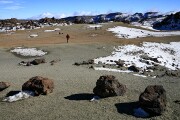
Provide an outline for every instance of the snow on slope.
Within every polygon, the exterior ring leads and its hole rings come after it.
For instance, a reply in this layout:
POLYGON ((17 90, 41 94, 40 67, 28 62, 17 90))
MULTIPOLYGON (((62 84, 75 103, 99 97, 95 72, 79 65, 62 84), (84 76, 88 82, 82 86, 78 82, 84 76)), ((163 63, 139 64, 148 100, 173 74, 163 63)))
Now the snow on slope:
POLYGON ((168 32, 155 32, 144 30, 133 28, 124 27, 120 26, 116 26, 118 27, 110 28, 109 27, 108 31, 113 31, 111 32, 115 33, 118 38, 123 38, 130 39, 135 38, 146 37, 150 36, 159 37, 167 36, 180 35, 180 31, 168 32))
MULTIPOLYGON (((110 56, 97 58, 98 59, 94 59, 94 63, 96 64, 100 63, 107 64, 112 64, 116 65, 117 64, 113 61, 123 60, 127 68, 133 65, 134 65, 142 70, 146 70, 147 67, 154 66, 154 64, 158 64, 167 68, 171 70, 175 70, 180 69, 180 42, 171 42, 170 44, 158 43, 145 42, 141 45, 143 46, 130 45, 120 46, 117 48, 115 48, 115 50, 110 56), (149 60, 149 62, 147 63, 143 62, 142 54, 152 58, 158 58, 156 59, 160 62, 156 63, 153 61, 149 60)), ((96 70, 105 70, 119 72, 121 71, 112 70, 107 68, 105 69, 100 68, 96 68, 96 70)))

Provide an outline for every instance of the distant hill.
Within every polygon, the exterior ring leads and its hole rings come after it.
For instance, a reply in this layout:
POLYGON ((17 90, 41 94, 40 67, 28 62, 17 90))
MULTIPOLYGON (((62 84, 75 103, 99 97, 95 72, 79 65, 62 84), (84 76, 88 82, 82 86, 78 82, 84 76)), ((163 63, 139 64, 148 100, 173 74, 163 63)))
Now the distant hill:
POLYGON ((164 19, 162 21, 155 24, 154 25, 153 27, 156 29, 163 30, 180 30, 180 12, 177 12, 177 13, 169 15, 164 19))
POLYGON ((163 13, 153 12, 140 13, 130 14, 118 12, 114 12, 116 13, 103 14, 91 16, 92 15, 86 16, 74 16, 58 19, 60 18, 52 17, 53 15, 49 13, 44 14, 40 16, 37 17, 41 19, 35 20, 28 19, 26 20, 19 20, 15 18, 10 19, 0 20, 0 30, 10 29, 13 27, 18 26, 18 30, 20 28, 26 28, 24 29, 30 28, 34 28, 39 27, 43 25, 51 25, 57 23, 57 24, 64 23, 68 23, 83 24, 87 23, 92 24, 108 22, 112 21, 115 22, 122 22, 131 24, 136 25, 142 26, 146 26, 160 30, 180 30, 180 12, 175 13, 161 14, 163 13), (47 17, 44 16, 49 16, 47 17))

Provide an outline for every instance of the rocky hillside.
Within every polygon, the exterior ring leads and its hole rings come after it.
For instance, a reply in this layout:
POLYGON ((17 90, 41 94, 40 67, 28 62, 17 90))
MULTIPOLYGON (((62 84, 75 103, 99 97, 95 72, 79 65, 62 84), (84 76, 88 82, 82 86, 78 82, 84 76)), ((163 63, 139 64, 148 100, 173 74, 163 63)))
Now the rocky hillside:
POLYGON ((163 30, 180 30, 180 12, 177 12, 177 13, 169 15, 164 19, 162 21, 155 24, 154 25, 153 27, 156 29, 163 30))
POLYGON ((175 13, 170 15, 162 14, 161 14, 157 12, 149 12, 142 14, 144 13, 126 14, 128 13, 114 12, 116 13, 102 14, 94 16, 74 16, 60 19, 54 18, 56 17, 49 18, 45 17, 38 20, 19 20, 15 18, 0 20, 0 32, 7 31, 26 29, 34 29, 47 25, 54 25, 61 24, 66 25, 71 23, 82 24, 88 23, 92 24, 108 22, 112 21, 117 22, 122 22, 131 24, 139 26, 145 26, 153 28, 160 30, 180 30, 180 12, 175 13))

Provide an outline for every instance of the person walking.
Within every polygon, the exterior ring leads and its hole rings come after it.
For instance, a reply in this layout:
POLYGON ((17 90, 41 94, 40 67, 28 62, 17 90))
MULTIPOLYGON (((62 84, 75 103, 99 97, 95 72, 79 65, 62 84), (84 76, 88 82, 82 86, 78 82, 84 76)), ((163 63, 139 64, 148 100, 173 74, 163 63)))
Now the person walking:
POLYGON ((69 34, 66 35, 67 42, 67 44, 70 38, 69 34))

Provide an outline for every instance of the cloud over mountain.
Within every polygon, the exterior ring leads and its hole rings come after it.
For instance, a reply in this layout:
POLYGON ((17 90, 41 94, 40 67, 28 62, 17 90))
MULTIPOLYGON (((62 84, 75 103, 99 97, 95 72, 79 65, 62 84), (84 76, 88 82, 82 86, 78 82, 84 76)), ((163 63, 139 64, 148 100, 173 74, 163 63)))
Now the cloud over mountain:
POLYGON ((31 19, 35 19, 35 20, 47 17, 50 18, 54 17, 59 19, 62 18, 66 17, 68 16, 62 13, 63 14, 55 14, 48 12, 46 12, 41 14, 28 18, 31 19))

